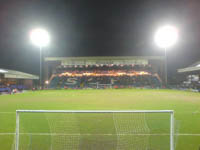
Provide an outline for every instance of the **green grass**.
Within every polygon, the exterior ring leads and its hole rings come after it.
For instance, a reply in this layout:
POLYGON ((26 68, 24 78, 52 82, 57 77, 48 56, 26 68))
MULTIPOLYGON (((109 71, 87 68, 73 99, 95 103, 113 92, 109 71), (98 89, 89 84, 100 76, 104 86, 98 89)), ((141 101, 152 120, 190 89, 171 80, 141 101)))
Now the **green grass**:
MULTIPOLYGON (((178 130, 179 134, 200 134, 200 93, 196 93, 184 91, 170 90, 158 90, 136 89, 115 89, 111 90, 58 90, 46 91, 28 92, 21 94, 0 96, 0 112, 10 112, 8 113, 0 113, 0 149, 5 150, 11 150, 12 148, 14 138, 13 135, 1 135, 1 133, 15 133, 15 111, 18 109, 28 109, 61 110, 159 110, 166 109, 175 110, 175 117, 177 121, 178 130)), ((91 116, 80 117, 80 123, 82 127, 81 132, 86 133, 89 131, 93 133, 99 132, 106 133, 115 132, 112 123, 109 123, 112 117, 108 115, 109 116, 97 116, 89 117, 91 116), (98 122, 90 123, 91 118, 99 118, 99 120, 104 120, 100 127, 98 122), (98 127, 103 129, 96 131, 94 127, 98 127)), ((192 135, 180 135, 175 138, 177 139, 176 146, 176 150, 198 150, 200 146, 200 136, 192 135)), ((48 132, 50 128, 44 119, 46 117, 37 117, 30 115, 30 120, 34 120, 33 122, 25 121, 24 119, 23 127, 24 131, 41 132, 48 132)), ((166 126, 166 121, 161 118, 157 119, 163 121, 154 123, 151 119, 147 119, 148 123, 151 127, 151 133, 158 133, 162 132, 160 128, 166 126)), ((43 144, 41 143, 49 143, 49 138, 45 137, 37 137, 32 137, 40 140, 33 140, 33 142, 37 141, 42 148, 43 144)), ((150 141, 158 141, 153 145, 159 145, 163 145, 161 137, 150 137, 150 141)), ((85 143, 90 143, 93 137, 87 137, 83 139, 87 142, 85 143)), ((101 137, 99 143, 106 143, 106 137, 101 137)), ((112 142, 107 142, 108 147, 112 147, 112 142)), ((30 141, 30 137, 24 137, 24 139, 30 141)), ((112 141, 116 141, 116 137, 112 137, 112 141)), ((84 150, 90 150, 85 146, 84 150)), ((148 117, 152 119, 157 117, 148 117)), ((168 142, 163 144, 168 145, 168 142)), ((41 149, 45 149, 45 145, 44 147, 41 149)), ((158 146, 158 150, 160 150, 159 146, 158 146)), ((30 149, 34 150, 34 148, 30 149)))

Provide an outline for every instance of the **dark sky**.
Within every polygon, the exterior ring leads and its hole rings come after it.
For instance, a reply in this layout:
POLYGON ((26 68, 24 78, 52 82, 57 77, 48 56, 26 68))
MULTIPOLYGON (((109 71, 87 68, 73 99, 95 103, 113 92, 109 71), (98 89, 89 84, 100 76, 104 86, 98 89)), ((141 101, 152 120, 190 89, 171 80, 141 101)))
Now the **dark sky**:
POLYGON ((161 55, 165 54, 154 43, 153 38, 156 30, 160 25, 169 24, 176 25, 179 30, 179 40, 176 45, 169 49, 168 54, 168 59, 169 71, 174 73, 177 68, 185 67, 196 61, 200 60, 200 0, 1 0, 0 5, 0 68, 13 69, 30 73, 38 74, 39 70, 39 52, 38 48, 32 45, 29 40, 29 31, 35 27, 42 27, 48 30, 51 36, 51 44, 45 48, 45 55, 52 56, 120 56, 161 55))

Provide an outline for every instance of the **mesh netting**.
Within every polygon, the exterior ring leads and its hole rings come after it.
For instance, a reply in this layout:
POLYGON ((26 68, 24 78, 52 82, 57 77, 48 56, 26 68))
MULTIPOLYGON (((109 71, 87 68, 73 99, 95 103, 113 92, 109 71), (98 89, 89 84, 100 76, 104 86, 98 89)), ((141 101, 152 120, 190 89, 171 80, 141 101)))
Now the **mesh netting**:
POLYGON ((19 146, 19 150, 161 150, 170 150, 170 113, 126 113, 116 112, 114 113, 20 113, 19 146))
POLYGON ((113 118, 116 130, 117 140, 117 150, 131 149, 134 150, 147 150, 149 146, 149 136, 150 130, 147 124, 145 116, 145 113, 129 113, 131 114, 123 113, 114 113, 113 116, 113 118))

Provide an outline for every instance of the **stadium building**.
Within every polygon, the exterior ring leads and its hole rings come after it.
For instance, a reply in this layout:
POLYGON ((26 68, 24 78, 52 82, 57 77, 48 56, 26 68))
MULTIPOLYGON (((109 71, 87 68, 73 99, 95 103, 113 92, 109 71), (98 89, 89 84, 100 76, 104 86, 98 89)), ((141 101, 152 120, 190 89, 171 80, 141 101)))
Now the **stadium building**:
POLYGON ((44 71, 43 78, 45 83, 49 83, 49 88, 70 88, 93 87, 98 87, 96 88, 105 87, 119 87, 142 86, 161 86, 162 82, 164 79, 164 57, 160 56, 146 56, 124 57, 116 57, 111 57, 46 57, 44 60, 44 71), (155 81, 157 83, 150 84, 155 81))
POLYGON ((20 90, 27 89, 31 89, 34 85, 34 81, 36 81, 40 78, 38 76, 26 73, 13 70, 4 69, 0 69, 0 92, 4 92, 6 90, 15 89, 15 88, 20 90))
POLYGON ((191 88, 196 88, 200 89, 200 61, 197 62, 188 67, 184 68, 178 69, 178 74, 179 72, 182 76, 184 81, 183 83, 183 86, 191 88))

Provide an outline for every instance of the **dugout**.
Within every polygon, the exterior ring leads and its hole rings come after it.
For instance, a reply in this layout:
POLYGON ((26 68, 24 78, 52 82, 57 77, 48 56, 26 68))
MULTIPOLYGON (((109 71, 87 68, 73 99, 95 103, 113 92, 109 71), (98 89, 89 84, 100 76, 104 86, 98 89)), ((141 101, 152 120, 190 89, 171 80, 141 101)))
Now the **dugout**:
POLYGON ((163 79, 164 81, 164 60, 165 60, 163 56, 108 56, 102 57, 104 56, 101 56, 97 57, 45 57, 43 66, 44 68, 43 78, 44 80, 42 81, 49 81, 52 75, 56 73, 56 69, 59 67, 70 66, 75 66, 73 67, 79 66, 83 66, 90 65, 88 66, 97 65, 151 65, 153 72, 158 74, 162 81, 163 79))

